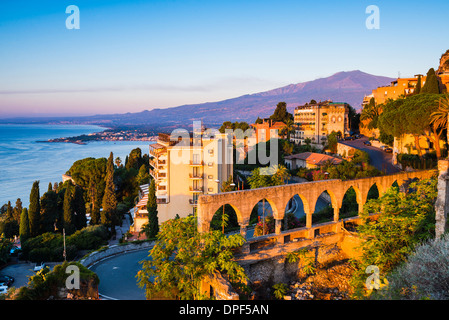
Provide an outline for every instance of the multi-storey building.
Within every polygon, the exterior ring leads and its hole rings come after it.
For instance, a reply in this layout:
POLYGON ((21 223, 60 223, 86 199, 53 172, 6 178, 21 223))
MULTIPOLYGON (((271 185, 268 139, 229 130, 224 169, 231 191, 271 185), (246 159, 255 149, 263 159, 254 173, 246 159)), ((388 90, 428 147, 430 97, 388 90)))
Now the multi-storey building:
POLYGON ((295 133, 291 136, 291 140, 297 144, 304 144, 306 139, 310 139, 311 143, 318 146, 327 143, 327 136, 333 131, 340 132, 342 136, 349 134, 349 107, 348 103, 334 102, 330 101, 327 101, 299 106, 295 108, 294 115, 294 120, 296 128, 295 133))
POLYGON ((222 185, 233 174, 232 141, 228 139, 228 135, 219 133, 212 135, 202 131, 191 134, 187 137, 175 139, 167 134, 160 133, 157 142, 150 145, 150 164, 153 168, 150 173, 156 183, 156 192, 158 207, 158 218, 159 224, 178 215, 182 217, 194 213, 199 195, 219 193, 222 185))
POLYGON ((272 138, 279 138, 281 130, 285 127, 285 123, 280 121, 272 121, 274 120, 267 118, 269 119, 262 119, 262 123, 257 123, 251 124, 251 128, 255 129, 255 134, 257 143, 269 141, 272 138))

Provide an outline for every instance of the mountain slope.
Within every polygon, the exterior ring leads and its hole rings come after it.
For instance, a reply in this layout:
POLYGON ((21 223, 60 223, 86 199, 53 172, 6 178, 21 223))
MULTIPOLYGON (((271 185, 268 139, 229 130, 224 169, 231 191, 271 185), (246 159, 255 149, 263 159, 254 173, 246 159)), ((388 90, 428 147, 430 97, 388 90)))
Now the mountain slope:
MULTIPOLYGON (((355 108, 359 109, 364 96, 370 94, 372 90, 380 86, 387 85, 395 79, 372 75, 358 71, 340 72, 329 77, 317 79, 312 81, 289 85, 268 91, 246 95, 221 101, 186 105, 163 109, 157 108, 136 113, 132 113, 63 118, 66 122, 78 123, 101 124, 111 126, 142 126, 163 129, 167 130, 181 126, 191 126, 193 120, 202 120, 207 125, 219 125, 225 121, 241 121, 254 122, 258 116, 266 117, 272 114, 278 101, 286 101, 290 113, 297 106, 313 99, 318 101, 330 99, 334 101, 347 102, 355 108)), ((62 118, 53 118, 50 122, 61 122, 62 118)), ((46 119, 48 123, 51 119, 46 119)))

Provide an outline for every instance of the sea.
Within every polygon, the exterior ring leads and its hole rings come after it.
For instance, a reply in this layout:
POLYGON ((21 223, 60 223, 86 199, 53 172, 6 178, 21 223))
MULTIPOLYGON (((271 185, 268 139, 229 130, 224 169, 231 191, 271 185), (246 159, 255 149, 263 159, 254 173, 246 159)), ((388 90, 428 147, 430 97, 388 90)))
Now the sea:
POLYGON ((82 145, 72 143, 56 142, 48 143, 36 142, 55 138, 70 137, 104 131, 103 127, 88 125, 2 125, 0 127, 0 206, 10 201, 13 207, 19 197, 24 207, 28 207, 31 188, 34 181, 39 180, 41 197, 47 190, 49 182, 53 183, 62 181, 62 175, 66 173, 75 161, 89 157, 99 158, 103 157, 108 158, 112 150, 114 158, 120 157, 124 163, 126 156, 135 148, 142 149, 142 155, 149 152, 149 145, 152 141, 93 141, 82 145))

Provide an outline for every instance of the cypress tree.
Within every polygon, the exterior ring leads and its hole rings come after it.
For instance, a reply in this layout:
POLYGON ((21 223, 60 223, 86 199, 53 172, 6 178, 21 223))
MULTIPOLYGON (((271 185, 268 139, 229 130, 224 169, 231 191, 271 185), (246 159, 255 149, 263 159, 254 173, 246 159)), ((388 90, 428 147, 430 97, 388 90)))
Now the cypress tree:
POLYGON ((76 229, 78 230, 83 228, 86 227, 86 210, 85 203, 83 195, 83 191, 81 187, 75 185, 75 189, 73 201, 73 206, 75 214, 74 217, 74 224, 76 229))
POLYGON ((50 190, 43 195, 41 199, 41 220, 42 232, 51 232, 55 230, 55 224, 58 218, 58 194, 52 190, 50 190))
POLYGON ((69 181, 66 188, 64 196, 63 209, 63 226, 65 229, 66 234, 72 234, 75 230, 75 228, 73 222, 73 190, 73 186, 71 182, 69 181))
POLYGON ((30 202, 28 211, 29 227, 29 233, 32 238, 40 234, 40 205, 39 181, 35 181, 33 184, 30 195, 30 202))
POLYGON ((20 217, 23 209, 21 200, 19 197, 16 202, 16 204, 13 210, 13 219, 19 223, 20 223, 20 217))
POLYGON ((430 68, 428 72, 427 71, 426 81, 424 85, 421 90, 421 93, 431 93, 438 94, 440 93, 439 86, 438 78, 437 77, 434 69, 430 68))
POLYGON ((7 204, 7 209, 5 215, 6 213, 6 220, 9 221, 13 220, 13 209, 11 205, 11 203, 9 200, 7 204))
POLYGON ((48 192, 53 191, 53 187, 51 182, 49 182, 48 187, 47 193, 48 192))
POLYGON ((148 195, 147 207, 148 215, 148 229, 147 238, 155 238, 159 231, 158 215, 157 206, 156 189, 155 182, 152 178, 150 185, 149 184, 148 195))
POLYGON ((117 213, 117 202, 115 192, 115 185, 113 180, 114 178, 114 172, 113 153, 111 152, 107 162, 106 175, 105 179, 106 183, 105 190, 102 203, 102 207, 103 209, 101 213, 101 223, 112 228, 117 219, 116 217, 117 213))
POLYGON ((23 209, 20 216, 20 221, 19 234, 21 243, 25 243, 23 242, 30 237, 29 220, 28 216, 28 212, 27 208, 23 208, 23 209))

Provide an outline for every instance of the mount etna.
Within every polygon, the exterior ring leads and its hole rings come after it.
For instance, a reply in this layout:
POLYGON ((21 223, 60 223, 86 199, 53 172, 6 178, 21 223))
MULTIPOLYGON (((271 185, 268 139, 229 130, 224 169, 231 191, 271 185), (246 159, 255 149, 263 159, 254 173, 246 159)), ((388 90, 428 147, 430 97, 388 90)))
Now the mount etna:
POLYGON ((283 101, 287 103, 288 109, 291 113, 296 106, 306 103, 313 99, 317 101, 332 100, 336 102, 346 102, 359 111, 364 97, 370 94, 372 90, 380 86, 389 85, 393 78, 373 75, 357 70, 346 72, 340 72, 328 77, 301 83, 293 84, 267 91, 214 102, 184 105, 170 108, 156 108, 135 113, 113 114, 106 114, 78 117, 55 117, 2 119, 0 123, 55 123, 94 124, 114 128, 150 128, 154 130, 170 130, 171 128, 192 126, 193 120, 202 120, 206 126, 219 126, 225 121, 245 121, 252 124, 259 117, 266 117, 272 114, 277 103, 283 101))

